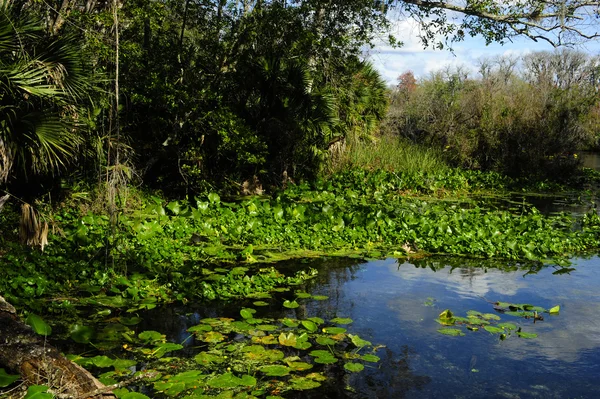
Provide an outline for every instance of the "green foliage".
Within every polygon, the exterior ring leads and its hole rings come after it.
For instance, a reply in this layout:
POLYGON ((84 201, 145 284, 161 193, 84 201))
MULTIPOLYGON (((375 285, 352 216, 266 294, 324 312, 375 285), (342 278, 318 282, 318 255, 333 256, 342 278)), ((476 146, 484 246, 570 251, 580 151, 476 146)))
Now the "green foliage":
POLYGON ((13 182, 17 179, 25 180, 34 175, 50 174, 59 171, 72 162, 78 148, 83 140, 77 129, 82 123, 80 115, 86 111, 80 107, 85 101, 85 96, 93 90, 91 75, 85 68, 79 40, 69 34, 55 39, 44 34, 42 21, 28 12, 20 13, 12 2, 3 2, 0 6, 0 108, 0 183, 13 182))
POLYGON ((598 119, 594 109, 597 99, 595 84, 586 78, 593 73, 593 61, 581 54, 565 51, 553 54, 541 53, 531 55, 523 60, 525 66, 519 76, 515 69, 517 60, 499 59, 495 64, 484 60, 481 79, 470 79, 461 71, 438 73, 420 82, 413 92, 403 94, 398 90, 394 96, 388 124, 390 130, 417 143, 433 145, 444 152, 449 160, 455 164, 472 168, 498 171, 515 176, 551 176, 570 174, 578 162, 575 152, 592 143, 596 134, 594 127, 598 119), (563 70, 553 71, 550 66, 562 65, 563 70), (581 59, 577 65, 569 60, 581 59), (557 76, 554 81, 550 76, 557 76))
POLYGON ((352 143, 349 148, 344 151, 339 160, 333 167, 334 170, 341 170, 364 169, 373 171, 382 170, 390 172, 414 174, 423 173, 437 173, 445 171, 448 167, 441 151, 412 143, 406 140, 388 135, 372 140, 358 140, 352 143))

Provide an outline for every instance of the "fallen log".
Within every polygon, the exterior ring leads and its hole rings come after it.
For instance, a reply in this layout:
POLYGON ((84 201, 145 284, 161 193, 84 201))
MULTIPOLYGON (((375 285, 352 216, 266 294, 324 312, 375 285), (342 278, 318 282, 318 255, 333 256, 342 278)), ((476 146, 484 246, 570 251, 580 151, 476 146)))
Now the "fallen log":
MULTIPOLYGON (((45 385, 56 397, 66 399, 117 399, 112 392, 85 369, 69 360, 56 349, 49 345, 44 337, 38 335, 27 325, 18 318, 15 308, 0 295, 0 366, 19 373, 26 385, 45 385)), ((23 391, 9 393, 9 398, 19 398, 23 396, 23 391)))

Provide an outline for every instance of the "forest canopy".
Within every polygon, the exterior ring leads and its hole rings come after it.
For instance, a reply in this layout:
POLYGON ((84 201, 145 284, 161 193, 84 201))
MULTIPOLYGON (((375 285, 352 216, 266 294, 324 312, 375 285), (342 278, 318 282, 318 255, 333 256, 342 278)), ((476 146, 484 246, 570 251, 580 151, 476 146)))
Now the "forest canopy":
MULTIPOLYGON (((421 38, 424 46, 446 47, 469 36, 481 35, 487 42, 506 42, 518 34, 558 46, 598 38, 598 6, 592 1, 477 1, 457 2, 424 1, 314 0, 250 1, 204 0, 122 1, 72 0, 49 1, 3 0, 0 24, 0 51, 3 55, 0 67, 2 113, 0 123, 0 179, 11 191, 28 196, 16 182, 32 182, 25 191, 45 191, 70 176, 95 180, 110 175, 108 181, 123 182, 137 177, 152 187, 192 193, 210 185, 254 179, 279 184, 290 178, 313 177, 352 140, 372 137, 387 112, 388 98, 385 82, 363 56, 365 46, 373 46, 397 19, 415 19, 422 25, 421 38)), ((402 38, 388 37, 392 44, 401 45, 402 38)))

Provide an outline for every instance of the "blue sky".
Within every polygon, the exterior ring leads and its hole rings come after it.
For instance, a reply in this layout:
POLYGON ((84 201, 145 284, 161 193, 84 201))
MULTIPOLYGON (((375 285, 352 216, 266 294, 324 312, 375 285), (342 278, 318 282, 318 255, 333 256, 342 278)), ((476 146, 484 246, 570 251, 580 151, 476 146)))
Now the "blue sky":
MULTIPOLYGON (((418 37, 419 30, 417 24, 409 19, 395 23, 392 33, 400 40, 404 42, 404 47, 394 48, 384 45, 379 45, 369 52, 370 60, 380 72, 387 82, 391 84, 396 82, 396 78, 405 71, 412 70, 417 78, 426 77, 432 72, 449 67, 462 66, 472 72, 474 78, 477 74, 477 60, 483 57, 492 57, 504 55, 512 55, 517 56, 536 51, 550 51, 554 50, 548 43, 540 41, 535 42, 527 38, 517 38, 503 45, 493 43, 487 47, 483 38, 468 38, 463 42, 454 44, 454 53, 444 50, 424 49, 418 37)), ((600 42, 596 41, 581 45, 578 49, 594 55, 600 54, 600 42)))

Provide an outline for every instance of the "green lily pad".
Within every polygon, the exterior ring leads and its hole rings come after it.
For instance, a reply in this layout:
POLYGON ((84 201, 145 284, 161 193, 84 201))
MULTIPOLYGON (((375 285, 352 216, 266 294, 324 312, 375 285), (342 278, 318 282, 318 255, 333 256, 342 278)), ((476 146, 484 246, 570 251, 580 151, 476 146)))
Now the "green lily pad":
POLYGON ((324 332, 328 334, 341 334, 346 332, 347 331, 345 328, 337 327, 327 327, 323 329, 324 332))
POLYGON ((558 306, 553 307, 548 311, 550 315, 551 314, 559 314, 560 310, 560 305, 556 305, 558 306))
POLYGON ((350 318, 342 318, 338 317, 331 320, 329 321, 332 323, 342 325, 350 324, 354 321, 350 318))
POLYGON ((360 359, 368 362, 372 362, 374 363, 379 361, 380 359, 378 356, 370 354, 365 354, 360 357, 360 359))
POLYGON ((364 365, 360 363, 350 362, 344 364, 344 368, 349 371, 352 372, 359 372, 363 370, 364 370, 364 365))
POLYGON ((211 379, 207 381, 207 385, 213 388, 218 388, 222 389, 229 388, 234 388, 242 385, 242 380, 231 373, 225 373, 227 374, 218 375, 211 379))
POLYGON ((442 334, 452 336, 463 336, 465 335, 462 331, 458 329, 448 328, 440 328, 442 329, 438 329, 437 331, 442 334))
POLYGON ((253 305, 261 307, 268 306, 269 304, 268 302, 262 301, 257 301, 253 302, 253 305))
POLYGON ((330 297, 323 295, 314 295, 311 297, 315 300, 320 300, 318 301, 325 300, 326 300, 330 297))
POLYGON ((504 329, 498 327, 492 326, 485 326, 484 329, 485 330, 493 334, 499 334, 504 332, 504 329))
POLYGON ((296 292, 295 294, 297 298, 302 299, 307 299, 312 297, 312 295, 308 293, 304 292, 296 292))
POLYGON ((309 320, 303 320, 301 323, 305 329, 306 328, 309 332, 315 332, 318 330, 318 326, 313 322, 309 320))
POLYGON ((537 338, 537 334, 533 333, 519 332, 517 332, 517 335, 522 338, 527 339, 537 338))
POLYGON ((294 300, 292 301, 286 300, 283 302, 283 306, 287 308, 293 309, 299 307, 299 303, 294 300))
POLYGON ((291 389, 296 390, 307 390, 317 388, 322 385, 318 382, 304 377, 295 377, 297 378, 292 378, 290 381, 290 385, 291 389))
POLYGON ((336 343, 336 341, 328 337, 324 336, 320 336, 316 338, 316 342, 321 345, 335 345, 336 343))
POLYGON ((266 376, 270 376, 277 377, 288 375, 291 371, 289 367, 284 366, 280 365, 267 365, 269 366, 264 366, 260 368, 260 371, 266 375, 266 376))

